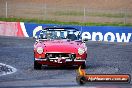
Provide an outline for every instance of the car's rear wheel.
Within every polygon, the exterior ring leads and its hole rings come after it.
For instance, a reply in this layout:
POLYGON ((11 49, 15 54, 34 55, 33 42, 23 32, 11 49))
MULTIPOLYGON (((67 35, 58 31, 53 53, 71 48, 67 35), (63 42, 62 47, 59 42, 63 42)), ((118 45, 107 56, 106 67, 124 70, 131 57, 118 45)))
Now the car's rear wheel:
POLYGON ((40 64, 36 61, 34 61, 34 69, 39 70, 41 69, 42 65, 40 64))

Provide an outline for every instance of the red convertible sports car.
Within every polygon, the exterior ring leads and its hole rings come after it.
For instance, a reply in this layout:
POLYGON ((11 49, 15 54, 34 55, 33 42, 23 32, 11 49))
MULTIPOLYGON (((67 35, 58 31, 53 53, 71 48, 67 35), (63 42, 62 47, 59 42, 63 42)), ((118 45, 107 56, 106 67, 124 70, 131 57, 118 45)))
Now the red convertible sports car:
POLYGON ((51 27, 43 29, 40 33, 39 38, 37 38, 35 43, 34 46, 34 69, 41 69, 42 65, 51 66, 61 67, 66 66, 82 66, 82 68, 84 68, 86 67, 87 49, 86 45, 85 44, 80 38, 80 31, 77 29, 69 27, 51 27))

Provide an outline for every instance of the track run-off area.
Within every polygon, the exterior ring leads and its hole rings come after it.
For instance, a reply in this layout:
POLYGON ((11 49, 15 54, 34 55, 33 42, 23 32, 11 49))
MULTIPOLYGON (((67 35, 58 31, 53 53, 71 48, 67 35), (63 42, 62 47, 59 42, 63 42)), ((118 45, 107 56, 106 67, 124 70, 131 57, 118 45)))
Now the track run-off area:
MULTIPOLYGON (((35 41, 35 39, 31 38, 25 38, 9 37, 5 37, 1 36, 0 39, 0 63, 2 63, 5 65, 13 67, 16 71, 10 74, 1 75, 2 71, 0 69, 0 87, 13 87, 11 88, 18 87, 43 87, 77 87, 75 88, 80 87, 76 82, 76 72, 77 68, 66 68, 46 67, 42 67, 42 70, 34 70, 33 65, 34 60, 33 51, 33 45, 35 41)), ((87 64, 86 70, 88 74, 128 74, 132 75, 132 43, 115 43, 101 42, 97 42, 89 41, 85 44, 87 44, 88 51, 87 64)), ((96 84, 87 84, 81 87, 88 88, 105 88, 106 86, 110 86, 107 88, 124 88, 125 85, 127 88, 131 88, 131 84, 115 84, 112 86, 102 84, 98 84, 94 83, 96 84)))

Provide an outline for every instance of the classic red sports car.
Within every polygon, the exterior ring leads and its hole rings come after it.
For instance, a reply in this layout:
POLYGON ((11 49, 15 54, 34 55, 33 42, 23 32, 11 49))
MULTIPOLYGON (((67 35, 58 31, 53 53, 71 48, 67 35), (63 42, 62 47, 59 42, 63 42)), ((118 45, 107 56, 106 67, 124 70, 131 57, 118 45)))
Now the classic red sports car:
POLYGON ((81 39, 80 41, 80 31, 77 29, 69 27, 54 27, 50 28, 46 28, 41 31, 38 39, 36 39, 36 43, 34 45, 34 69, 41 69, 42 65, 51 66, 57 66, 61 67, 66 66, 80 66, 81 64, 82 68, 84 68, 86 67, 87 49, 87 48, 84 42, 83 43, 81 39))

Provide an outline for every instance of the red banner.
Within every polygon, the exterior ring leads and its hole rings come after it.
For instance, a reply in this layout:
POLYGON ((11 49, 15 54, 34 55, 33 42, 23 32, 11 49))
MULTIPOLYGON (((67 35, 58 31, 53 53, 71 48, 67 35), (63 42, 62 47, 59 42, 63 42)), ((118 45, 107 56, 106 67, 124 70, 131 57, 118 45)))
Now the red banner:
POLYGON ((21 28, 20 23, 21 22, 0 22, 0 35, 5 36, 11 36, 24 37, 24 35, 21 28))

